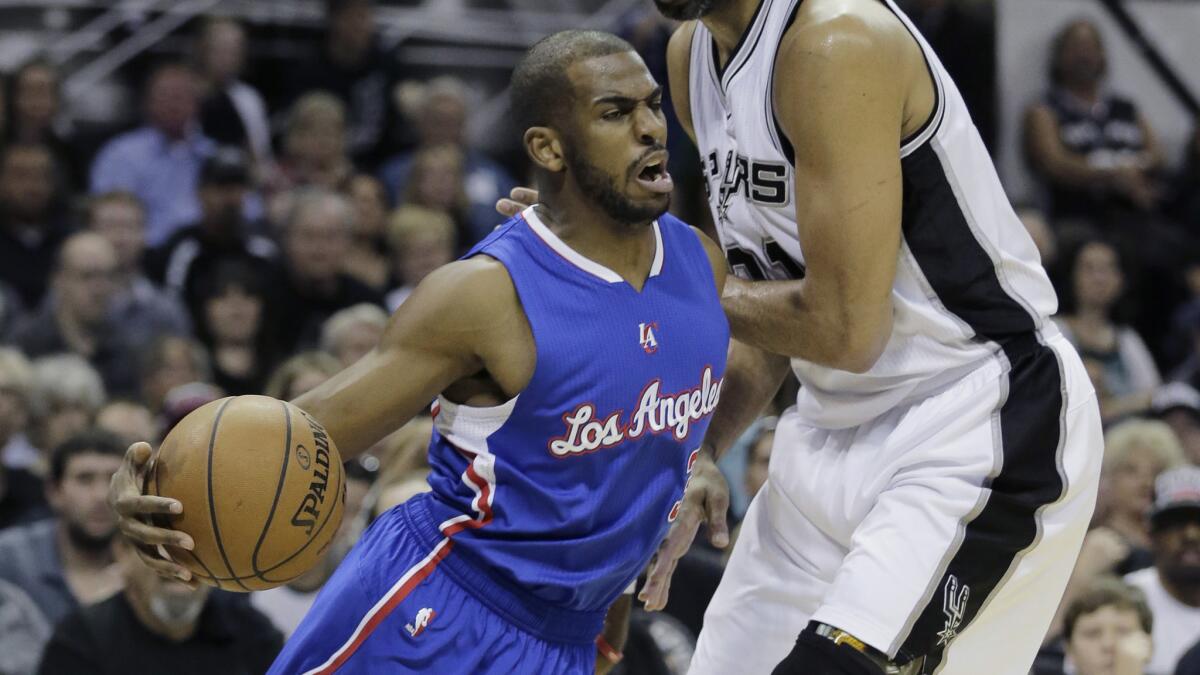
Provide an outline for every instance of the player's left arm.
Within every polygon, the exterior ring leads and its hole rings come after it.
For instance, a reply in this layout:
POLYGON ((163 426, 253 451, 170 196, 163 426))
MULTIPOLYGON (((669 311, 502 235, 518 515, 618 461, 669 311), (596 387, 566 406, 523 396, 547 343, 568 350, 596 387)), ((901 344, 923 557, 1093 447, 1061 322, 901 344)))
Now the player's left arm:
POLYGON ((795 199, 798 234, 808 267, 804 280, 748 283, 732 279, 726 286, 724 305, 736 338, 764 350, 852 372, 869 371, 884 349, 892 331, 893 311, 891 295, 900 244, 902 192, 900 150, 905 113, 907 56, 901 39, 858 16, 840 16, 796 26, 784 37, 777 57, 774 106, 780 125, 795 150, 795 199))

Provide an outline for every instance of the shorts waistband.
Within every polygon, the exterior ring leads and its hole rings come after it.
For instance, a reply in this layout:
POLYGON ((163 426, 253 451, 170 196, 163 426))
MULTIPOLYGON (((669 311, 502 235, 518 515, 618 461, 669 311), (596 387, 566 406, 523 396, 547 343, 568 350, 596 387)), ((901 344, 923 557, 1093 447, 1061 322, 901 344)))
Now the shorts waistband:
MULTIPOLYGON (((469 559, 471 555, 460 550, 453 551, 439 565, 462 590, 517 627, 546 641, 591 645, 603 629, 606 611, 581 611, 555 606, 533 596, 511 582, 486 571, 469 559)), ((441 532, 425 499, 413 499, 402 509, 405 518, 417 537, 434 545, 447 536, 441 532)), ((451 543, 461 542, 451 536, 451 543)))

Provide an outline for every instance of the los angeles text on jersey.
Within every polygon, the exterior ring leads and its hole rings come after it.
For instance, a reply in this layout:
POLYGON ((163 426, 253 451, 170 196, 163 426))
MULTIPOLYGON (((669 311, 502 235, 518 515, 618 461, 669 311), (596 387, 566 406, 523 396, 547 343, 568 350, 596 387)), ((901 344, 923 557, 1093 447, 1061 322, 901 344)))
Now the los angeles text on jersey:
POLYGON ((719 178, 719 194, 723 204, 731 196, 740 192, 745 199, 767 206, 783 206, 790 202, 790 194, 789 166, 783 163, 759 160, 735 153, 731 150, 726 153, 723 163, 719 161, 718 152, 714 150, 708 154, 704 167, 704 171, 709 180, 705 182, 706 190, 711 190, 708 182, 719 178))
POLYGON ((693 423, 711 414, 717 405, 723 380, 713 378, 712 366, 706 366, 696 387, 674 394, 660 394, 661 383, 659 379, 652 380, 641 392, 635 412, 626 420, 622 420, 624 410, 618 410, 600 420, 593 403, 584 403, 562 417, 567 427, 564 435, 550 440, 547 446, 552 455, 560 458, 588 453, 614 446, 626 440, 635 439, 647 433, 658 434, 670 431, 678 442, 688 437, 693 423))

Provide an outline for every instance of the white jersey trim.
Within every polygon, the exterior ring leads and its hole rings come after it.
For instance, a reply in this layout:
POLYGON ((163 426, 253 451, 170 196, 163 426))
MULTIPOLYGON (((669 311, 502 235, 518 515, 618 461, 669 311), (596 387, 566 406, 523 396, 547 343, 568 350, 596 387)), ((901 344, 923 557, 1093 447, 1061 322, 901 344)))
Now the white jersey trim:
MULTIPOLYGON (((521 215, 531 228, 551 249, 577 268, 608 283, 625 283, 625 279, 609 268, 584 256, 573 249, 552 232, 536 214, 535 207, 531 206, 525 209, 521 215)), ((656 249, 649 276, 654 277, 660 274, 664 258, 663 243, 658 219, 652 223, 655 239, 656 249)))

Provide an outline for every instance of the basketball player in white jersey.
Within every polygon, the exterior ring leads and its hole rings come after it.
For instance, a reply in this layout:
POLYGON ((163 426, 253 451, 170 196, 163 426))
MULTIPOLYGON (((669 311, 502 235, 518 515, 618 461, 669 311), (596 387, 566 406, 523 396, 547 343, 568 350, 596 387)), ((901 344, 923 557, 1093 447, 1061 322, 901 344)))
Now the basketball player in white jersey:
POLYGON ((764 408, 791 366, 802 385, 797 402, 778 422, 767 483, 754 498, 720 586, 707 612, 690 672, 696 675, 940 673, 958 675, 1025 675, 1062 595, 1094 506, 1102 447, 1098 406, 1081 361, 1048 319, 1058 303, 1032 241, 1017 219, 956 87, 926 42, 890 0, 654 0, 664 15, 685 21, 669 47, 670 85, 676 111, 700 150, 718 234, 734 272, 753 283, 727 283, 724 305, 735 336, 722 397, 682 511, 641 594, 649 609, 665 605, 671 571, 704 519, 722 541, 727 493, 711 464, 764 408))

